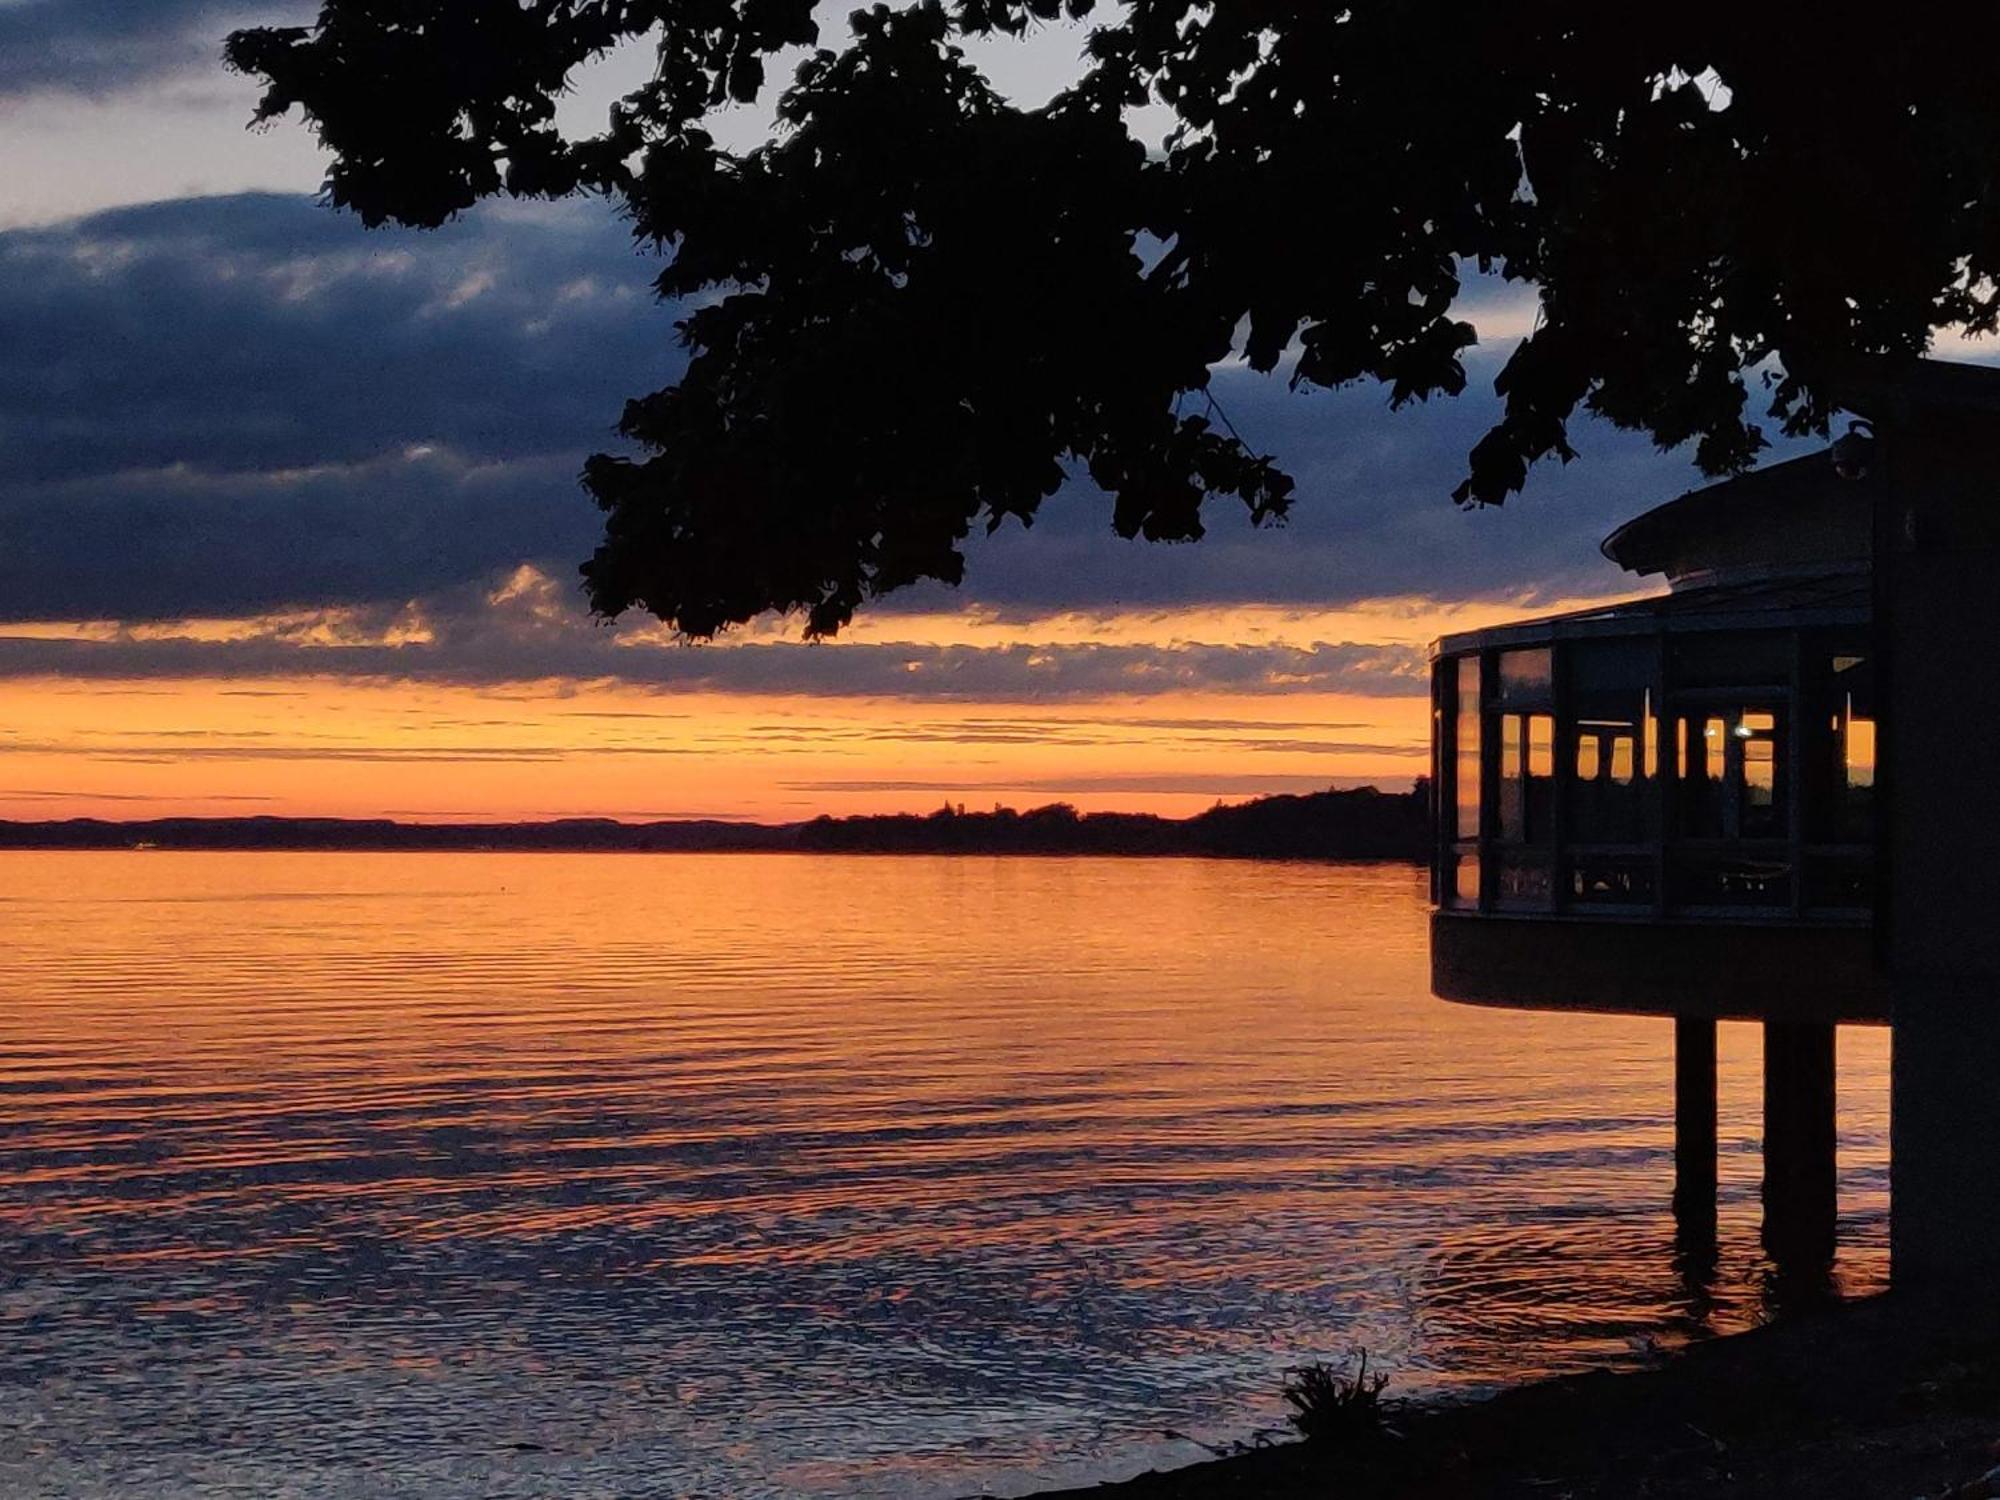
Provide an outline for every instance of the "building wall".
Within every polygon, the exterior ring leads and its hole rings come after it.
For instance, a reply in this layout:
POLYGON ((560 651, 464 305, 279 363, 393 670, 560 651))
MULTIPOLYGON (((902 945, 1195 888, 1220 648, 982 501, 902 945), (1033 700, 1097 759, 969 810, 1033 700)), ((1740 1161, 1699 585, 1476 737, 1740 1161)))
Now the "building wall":
POLYGON ((1899 1281, 1933 1279, 2000 1266, 2000 848, 2000 685, 1991 680, 2000 649, 2000 444, 1970 424, 1933 420, 1887 424, 1877 530, 1877 622, 1888 668, 1884 720, 1888 905, 1879 928, 1896 1010, 1893 1075, 1893 1256, 1899 1281))

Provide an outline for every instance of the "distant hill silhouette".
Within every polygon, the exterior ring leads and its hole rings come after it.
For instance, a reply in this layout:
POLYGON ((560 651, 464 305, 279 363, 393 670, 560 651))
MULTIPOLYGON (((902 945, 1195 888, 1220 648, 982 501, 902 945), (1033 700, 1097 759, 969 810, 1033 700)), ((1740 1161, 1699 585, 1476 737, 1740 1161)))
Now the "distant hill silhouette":
POLYGON ((756 852, 1176 855, 1319 859, 1425 859, 1428 847, 1428 794, 1421 783, 1410 793, 1385 793, 1374 788, 1267 797, 1179 819, 1131 813, 1083 813, 1062 802, 1021 812, 1006 807, 978 813, 948 806, 928 815, 824 816, 802 823, 774 825, 714 820, 627 823, 606 819, 570 819, 540 822, 449 824, 319 818, 174 818, 139 821, 81 819, 41 822, 0 822, 0 849, 96 849, 609 852, 756 852))
POLYGON ((1364 789, 1266 797, 1238 805, 1220 805, 1194 817, 1178 820, 1143 814, 1082 812, 1063 802, 1023 812, 1002 808, 978 813, 948 806, 926 816, 900 815, 819 818, 800 827, 799 846, 808 850, 853 852, 990 853, 1197 854, 1236 857, 1426 859, 1429 833, 1428 795, 1423 788, 1400 794, 1364 789))

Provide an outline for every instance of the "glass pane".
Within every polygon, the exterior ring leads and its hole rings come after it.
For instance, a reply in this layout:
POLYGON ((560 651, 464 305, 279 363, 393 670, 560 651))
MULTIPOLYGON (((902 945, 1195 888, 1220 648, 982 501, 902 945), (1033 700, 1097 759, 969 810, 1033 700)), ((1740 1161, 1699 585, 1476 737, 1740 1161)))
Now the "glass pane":
POLYGON ((1734 826, 1728 829, 1730 836, 1746 838, 1785 838, 1789 833, 1785 804, 1781 720, 1775 712, 1745 709, 1732 728, 1734 754, 1728 772, 1736 794, 1734 826))
POLYGON ((1850 700, 1844 721, 1843 759, 1845 776, 1845 787, 1849 793, 1872 791, 1875 784, 1876 750, 1876 721, 1856 715, 1850 700))
POLYGON ((1455 905, 1465 907, 1477 907, 1480 896, 1480 860, 1476 854, 1461 854, 1456 857, 1453 869, 1452 898, 1455 905))
POLYGON ((1637 775, 1638 739, 1646 720, 1635 713, 1629 720, 1587 720, 1576 725, 1576 770, 1571 786, 1570 838, 1583 843, 1636 843, 1652 838, 1653 808, 1650 791, 1637 775))
POLYGON ((1783 685, 1790 682, 1794 650, 1791 636, 1782 630, 1752 633, 1697 632, 1674 637, 1669 653, 1671 681, 1678 687, 1759 687, 1783 685))
POLYGON ((1607 695, 1620 702, 1628 701, 1654 682, 1659 650, 1657 638, 1648 637, 1578 641, 1567 647, 1568 673, 1573 697, 1578 701, 1580 713, 1586 711, 1600 695, 1607 695))
POLYGON ((1773 805, 1776 788, 1776 773, 1773 743, 1766 739, 1747 740, 1743 746, 1744 762, 1744 784, 1750 806, 1767 809, 1773 805))
POLYGON ((1554 720, 1549 714, 1507 714, 1499 715, 1498 800, 1496 810, 1498 837, 1513 843, 1546 842, 1551 833, 1554 759, 1554 720))
POLYGON ((1633 736, 1620 734, 1611 739, 1610 780, 1617 786, 1629 786, 1635 778, 1633 736))
POLYGON ((1480 739, 1481 731, 1481 712, 1478 656, 1470 656, 1457 659, 1456 744, 1455 773, 1456 837, 1477 838, 1481 831, 1480 805, 1481 769, 1480 739))
POLYGON ((1498 659, 1498 689, 1500 702, 1509 705, 1535 706, 1548 702, 1552 689, 1552 651, 1548 648, 1500 652, 1498 659))
POLYGON ((1809 841, 1866 842, 1872 837, 1876 747, 1873 670, 1869 657, 1853 651, 1829 650, 1810 659, 1805 688, 1809 700, 1802 714, 1801 764, 1806 802, 1806 835, 1809 841))
POLYGON ((1660 641, 1648 637, 1576 642, 1566 651, 1570 705, 1575 715, 1569 730, 1575 742, 1567 837, 1581 844, 1641 843, 1657 838, 1658 809, 1650 786, 1658 771, 1659 750, 1652 684, 1659 668, 1660 641))
POLYGON ((1876 766, 1876 721, 1865 712, 1872 701, 1872 692, 1865 698, 1852 692, 1844 696, 1840 730, 1841 762, 1839 835, 1861 842, 1873 837, 1876 766))
POLYGON ((1551 862, 1547 854, 1539 850, 1504 849, 1499 853, 1496 863, 1495 905, 1508 909, 1548 909, 1552 904, 1551 862))
POLYGON ((1807 880, 1806 897, 1808 905, 1820 909, 1868 910, 1873 906, 1873 859, 1867 855, 1811 856, 1806 862, 1807 880))
POLYGON ((1572 856, 1570 895, 1578 903, 1599 904, 1650 905, 1654 899, 1655 867, 1651 856, 1576 854, 1572 856))
POLYGON ((1789 835, 1784 740, 1784 716, 1774 708, 1747 706, 1713 710, 1682 718, 1676 737, 1682 748, 1678 831, 1687 838, 1781 839, 1789 835))
POLYGON ((1500 719, 1500 752, 1497 813, 1498 835, 1501 839, 1517 842, 1525 841, 1527 834, 1526 808, 1522 778, 1524 716, 1504 713, 1500 719))
POLYGON ((1725 792, 1724 769, 1726 762, 1725 721, 1719 717, 1703 714, 1677 716, 1676 731, 1679 765, 1677 830, 1683 837, 1716 838, 1725 836, 1725 792))
POLYGON ((1790 862, 1778 852, 1742 851, 1738 852, 1686 852, 1675 856, 1673 898, 1678 906, 1712 906, 1786 908, 1791 905, 1793 872, 1790 862))
POLYGON ((1553 724, 1552 715, 1530 715, 1528 723, 1528 775, 1532 778, 1547 778, 1552 776, 1554 767, 1553 724))

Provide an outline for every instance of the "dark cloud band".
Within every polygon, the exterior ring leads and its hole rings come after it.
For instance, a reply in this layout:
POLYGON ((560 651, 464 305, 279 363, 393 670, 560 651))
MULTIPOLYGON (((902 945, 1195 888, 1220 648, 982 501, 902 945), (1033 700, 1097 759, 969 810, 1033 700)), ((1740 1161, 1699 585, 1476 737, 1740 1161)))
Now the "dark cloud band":
MULTIPOLYGON (((494 581, 528 560, 571 592, 575 566, 594 546, 599 519, 574 482, 585 454, 605 447, 624 398, 668 382, 679 367, 670 312, 649 299, 651 262, 601 204, 484 211, 434 234, 371 232, 300 197, 251 195, 159 203, 0 238, 0 620, 231 618, 290 608, 377 607, 494 581)), ((893 598, 885 610, 981 605, 1023 619, 1057 610, 1173 609, 1256 602, 1322 607, 1387 596, 1563 595, 1621 584, 1594 544, 1615 522, 1687 485, 1687 464, 1599 426, 1578 434, 1588 460, 1538 477, 1526 499, 1504 511, 1464 514, 1446 499, 1468 446, 1494 416, 1490 393, 1392 415, 1374 388, 1295 397, 1280 383, 1225 369, 1215 387, 1236 426, 1300 477, 1300 499, 1289 527, 1252 531, 1237 513, 1218 514, 1200 546, 1128 544, 1111 535, 1106 503, 1080 483, 1051 500, 1036 526, 972 539, 967 586, 893 598)), ((853 670, 801 657, 774 679, 853 670)), ((1152 667, 1140 659, 1083 674, 1129 669, 1136 684, 1152 667)))
POLYGON ((0 98, 42 91, 62 91, 96 95, 112 93, 177 73, 221 66, 222 42, 232 28, 248 23, 283 24, 311 18, 312 6, 305 0, 18 0, 0 7, 0 98))

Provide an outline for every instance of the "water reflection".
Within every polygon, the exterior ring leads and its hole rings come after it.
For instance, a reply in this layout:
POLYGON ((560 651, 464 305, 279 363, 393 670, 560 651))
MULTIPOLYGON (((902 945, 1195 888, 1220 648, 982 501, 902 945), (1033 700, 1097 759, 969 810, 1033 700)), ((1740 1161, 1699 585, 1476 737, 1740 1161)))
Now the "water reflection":
MULTIPOLYGON (((1712 1245, 1679 1244, 1670 1212, 1671 1027, 1663 1022, 1462 1010, 1425 997, 1423 875, 1410 870, 1159 861, 146 854, 15 856, 0 862, 0 920, 8 932, 0 1058, 0 1491, 504 1495, 1008 1492, 1198 1455, 1159 1440, 1163 1427, 1228 1438, 1274 1422, 1282 1367, 1365 1343, 1411 1386, 1440 1390, 1632 1357, 1707 1329, 1745 1326, 1793 1293, 1770 1284, 1757 1244, 1758 1033, 1722 1028, 1721 1194, 1712 1245)), ((1886 1044, 1879 1033, 1842 1033, 1844 1245, 1836 1286, 1875 1286, 1883 1273, 1886 1044)))

